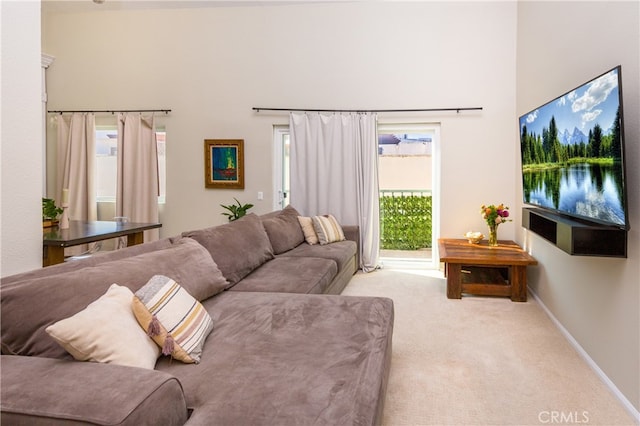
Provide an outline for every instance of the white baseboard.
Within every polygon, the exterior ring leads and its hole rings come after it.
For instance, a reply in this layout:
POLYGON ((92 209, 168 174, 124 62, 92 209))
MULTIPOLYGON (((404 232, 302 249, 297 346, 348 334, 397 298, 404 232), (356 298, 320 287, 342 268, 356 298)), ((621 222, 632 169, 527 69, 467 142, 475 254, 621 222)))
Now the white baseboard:
POLYGON ((559 330, 579 354, 599 377, 621 403, 629 413, 635 419, 636 423, 640 424, 640 413, 608 377, 576 340, 545 305, 535 292, 528 288, 528 291, 532 294, 534 298, 546 313, 559 330))

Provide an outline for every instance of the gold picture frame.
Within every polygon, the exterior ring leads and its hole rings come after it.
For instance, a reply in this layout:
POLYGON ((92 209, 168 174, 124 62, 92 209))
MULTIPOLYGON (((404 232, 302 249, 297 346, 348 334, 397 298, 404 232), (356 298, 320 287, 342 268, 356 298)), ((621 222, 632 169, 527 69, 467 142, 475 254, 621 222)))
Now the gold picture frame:
POLYGON ((207 139, 204 141, 205 183, 205 188, 234 189, 244 189, 244 140, 240 139, 207 139))

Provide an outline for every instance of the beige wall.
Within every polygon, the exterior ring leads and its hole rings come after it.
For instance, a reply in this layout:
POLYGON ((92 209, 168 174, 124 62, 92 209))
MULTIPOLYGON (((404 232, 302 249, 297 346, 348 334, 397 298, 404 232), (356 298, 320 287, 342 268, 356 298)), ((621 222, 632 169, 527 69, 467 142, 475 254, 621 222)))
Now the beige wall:
MULTIPOLYGON (((161 10, 129 10, 44 16, 43 49, 57 59, 48 72, 50 109, 115 108, 172 108, 172 114, 160 117, 167 129, 167 202, 162 218, 164 235, 224 222, 220 203, 228 204, 234 198, 257 205, 252 211, 265 212, 272 209, 272 125, 289 123, 286 113, 252 112, 251 107, 362 108, 382 109, 484 106, 483 112, 403 114, 380 114, 381 121, 441 122, 443 207, 447 212, 440 229, 443 235, 458 235, 483 226, 477 207, 486 202, 515 203, 515 170, 504 165, 513 163, 517 145, 512 135, 515 118, 515 59, 516 3, 348 2, 344 3, 268 6, 246 6, 161 10), (240 138, 245 139, 246 187, 245 191, 204 189, 203 139, 240 138), (483 179, 471 178, 468 173, 460 173, 460 164, 482 164, 483 179), (258 191, 264 192, 264 201, 257 200, 258 191)), ((514 237, 516 226, 504 226, 504 237, 514 237)))
MULTIPOLYGON (((640 245, 640 166, 639 89, 640 15, 639 2, 519 2, 518 12, 517 111, 521 115, 621 63, 625 126, 628 194, 631 230, 628 235, 628 259, 570 256, 536 235, 524 231, 518 235, 520 241, 526 244, 540 263, 538 267, 530 269, 530 285, 556 318, 614 384, 634 408, 637 419, 640 407, 640 245)), ((580 407, 547 407, 560 410, 580 410, 580 407)))
POLYGON ((0 219, 1 251, 0 275, 5 276, 40 267, 42 263, 42 212, 41 208, 42 186, 42 137, 41 68, 40 37, 40 8, 38 2, 20 2, 0 1, 1 33, 1 121, 1 198, 0 219))
POLYGON ((422 156, 379 156, 379 189, 384 190, 398 189, 405 190, 432 190, 432 156, 420 155, 422 156))

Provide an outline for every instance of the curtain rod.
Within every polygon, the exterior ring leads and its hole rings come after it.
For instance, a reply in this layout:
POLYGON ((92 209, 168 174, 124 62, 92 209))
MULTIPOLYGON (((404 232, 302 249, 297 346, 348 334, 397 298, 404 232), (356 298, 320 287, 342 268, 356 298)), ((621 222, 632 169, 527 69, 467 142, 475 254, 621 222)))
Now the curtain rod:
POLYGON ((129 110, 50 110, 46 112, 51 113, 61 114, 66 113, 112 113, 110 114, 125 112, 162 112, 168 114, 172 109, 131 109, 129 110))
POLYGON ((264 111, 293 111, 316 112, 356 112, 365 113, 369 112, 373 113, 386 112, 423 112, 446 111, 456 111, 458 114, 460 111, 477 110, 482 110, 482 107, 469 107, 447 108, 410 109, 377 109, 372 110, 362 109, 309 109, 287 108, 273 108, 253 107, 252 109, 257 112, 264 111))

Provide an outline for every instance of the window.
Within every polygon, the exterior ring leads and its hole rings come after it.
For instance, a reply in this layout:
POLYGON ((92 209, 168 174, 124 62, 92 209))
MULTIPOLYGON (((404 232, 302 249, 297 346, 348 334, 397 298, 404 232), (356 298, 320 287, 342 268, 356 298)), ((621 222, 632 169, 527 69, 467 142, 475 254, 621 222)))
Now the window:
POLYGON ((289 127, 285 125, 280 126, 274 126, 274 194, 277 194, 274 198, 274 209, 281 209, 289 205, 290 201, 289 195, 290 187, 290 142, 289 127))
MULTIPOLYGON (((108 202, 115 203, 116 199, 117 173, 117 128, 113 126, 99 126, 96 130, 96 196, 97 202, 108 202)), ((166 132, 164 128, 156 128, 156 134, 159 174, 159 180, 160 194, 158 202, 165 203, 166 179, 166 132)))

